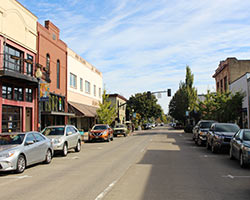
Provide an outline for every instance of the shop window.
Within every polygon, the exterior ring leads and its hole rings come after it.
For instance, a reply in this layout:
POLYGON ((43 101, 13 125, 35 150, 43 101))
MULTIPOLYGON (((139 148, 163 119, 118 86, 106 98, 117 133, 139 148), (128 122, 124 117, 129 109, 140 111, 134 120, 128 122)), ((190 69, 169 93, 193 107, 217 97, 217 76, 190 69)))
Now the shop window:
POLYGON ((25 100, 28 102, 32 102, 33 100, 33 90, 29 88, 26 88, 25 91, 25 100))
POLYGON ((21 112, 22 114, 22 108, 18 107, 12 106, 3 105, 2 108, 2 132, 20 132, 22 129, 22 117, 21 112))

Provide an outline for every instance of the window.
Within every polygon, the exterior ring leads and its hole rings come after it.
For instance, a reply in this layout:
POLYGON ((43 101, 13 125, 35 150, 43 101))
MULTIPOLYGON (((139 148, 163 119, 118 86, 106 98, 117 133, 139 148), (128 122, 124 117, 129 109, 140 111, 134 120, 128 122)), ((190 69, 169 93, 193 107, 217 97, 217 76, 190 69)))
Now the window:
POLYGON ((27 61, 26 66, 26 71, 27 75, 32 76, 33 76, 33 63, 32 65, 33 61, 33 56, 32 56, 28 54, 27 55, 27 60, 31 61, 30 62, 29 64, 27 61))
POLYGON ((25 91, 25 100, 28 102, 32 102, 33 100, 33 90, 29 88, 26 88, 25 91))
POLYGON ((48 53, 46 56, 46 71, 48 71, 49 73, 50 69, 50 55, 48 53))
POLYGON ((80 90, 83 91, 83 80, 84 79, 80 78, 80 90))
POLYGON ((223 80, 220 80, 220 91, 223 92, 223 80))
POLYGON ((12 106, 2 105, 2 132, 18 132, 22 130, 22 108, 14 106, 12 106))
POLYGON ((99 88, 99 98, 101 98, 101 88, 99 88))
POLYGON ((4 86, 3 84, 2 89, 2 98, 12 100, 13 98, 13 91, 12 87, 8 86, 4 86))
POLYGON ((19 60, 24 58, 24 53, 13 47, 8 45, 5 45, 4 51, 6 54, 4 56, 4 68, 10 70, 18 72, 23 72, 23 60, 19 60), (15 56, 17 59, 11 58, 11 56, 15 56), (18 59, 19 57, 21 59, 18 59))
POLYGON ((76 81, 77 79, 76 75, 75 75, 71 73, 70 74, 70 86, 74 88, 78 88, 77 87, 76 81))
POLYGON ((90 94, 90 82, 86 81, 85 82, 85 92, 90 94))
POLYGON ((61 61, 57 60, 57 88, 60 89, 60 62, 61 61))
POLYGON ((95 84, 93 90, 95 91, 93 92, 95 97, 96 95, 96 86, 95 84))
POLYGON ((219 91, 219 80, 217 83, 217 91, 219 91))
POLYGON ((227 77, 224 77, 224 90, 226 93, 227 89, 227 77))
POLYGON ((45 139, 43 136, 38 133, 34 133, 35 139, 36 137, 36 142, 44 141, 45 139))
POLYGON ((23 92, 23 88, 19 88, 15 87, 14 90, 14 100, 21 101, 23 101, 23 95, 24 97, 23 92))
POLYGON ((26 142, 25 140, 26 144, 28 142, 36 142, 36 140, 33 134, 31 133, 29 133, 26 137, 26 142))

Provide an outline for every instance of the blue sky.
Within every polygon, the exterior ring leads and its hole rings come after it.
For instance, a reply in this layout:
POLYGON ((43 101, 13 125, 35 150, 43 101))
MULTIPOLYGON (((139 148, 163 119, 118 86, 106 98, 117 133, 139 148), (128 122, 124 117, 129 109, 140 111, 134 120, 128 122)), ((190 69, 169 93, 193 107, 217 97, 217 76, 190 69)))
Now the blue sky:
MULTIPOLYGON (((172 94, 177 90, 180 82, 185 80, 185 69, 188 64, 194 75, 194 85, 198 90, 199 94, 206 93, 207 89, 215 90, 215 82, 212 76, 220 61, 230 57, 235 57, 239 59, 250 59, 250 1, 232 0, 133 0, 18 0, 22 4, 38 17, 40 23, 44 24, 44 20, 51 20, 60 30, 60 37, 71 48, 96 67, 103 73, 105 87, 109 93, 118 93, 128 98, 133 94, 140 92, 172 89, 172 94)), ((165 112, 170 99, 164 95, 159 101, 165 112)))

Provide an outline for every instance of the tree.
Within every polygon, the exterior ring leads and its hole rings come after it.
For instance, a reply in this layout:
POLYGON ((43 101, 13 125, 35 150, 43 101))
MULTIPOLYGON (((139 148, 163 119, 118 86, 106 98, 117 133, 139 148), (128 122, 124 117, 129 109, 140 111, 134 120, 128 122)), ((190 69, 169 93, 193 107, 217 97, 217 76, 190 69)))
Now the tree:
POLYGON ((104 89, 102 97, 103 100, 102 103, 99 103, 100 108, 98 110, 97 108, 98 121, 101 123, 111 125, 111 123, 115 120, 116 116, 116 111, 114 106, 111 106, 111 101, 108 101, 108 95, 106 95, 106 90, 104 89))
POLYGON ((130 113, 132 112, 132 110, 140 115, 140 121, 137 123, 145 122, 152 118, 156 119, 157 118, 161 116, 163 111, 162 110, 161 106, 158 104, 157 103, 157 97, 156 99, 155 95, 151 95, 149 99, 147 96, 147 93, 145 92, 143 93, 138 93, 133 96, 130 97, 127 103, 127 108, 130 113))

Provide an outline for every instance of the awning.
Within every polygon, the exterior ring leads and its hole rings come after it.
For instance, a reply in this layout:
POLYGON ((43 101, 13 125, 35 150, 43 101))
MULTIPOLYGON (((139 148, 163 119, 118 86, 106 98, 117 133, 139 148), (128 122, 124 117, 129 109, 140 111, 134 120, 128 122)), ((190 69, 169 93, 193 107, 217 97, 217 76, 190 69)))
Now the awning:
POLYGON ((83 104, 79 103, 72 102, 68 102, 69 104, 75 108, 78 112, 76 112, 76 116, 78 113, 79 112, 83 114, 81 115, 84 115, 86 117, 95 117, 97 116, 97 112, 95 111, 99 108, 96 107, 83 104))
POLYGON ((54 115, 69 116, 75 116, 75 114, 73 113, 60 112, 52 111, 48 112, 44 111, 45 112, 41 112, 41 114, 46 115, 54 115))

